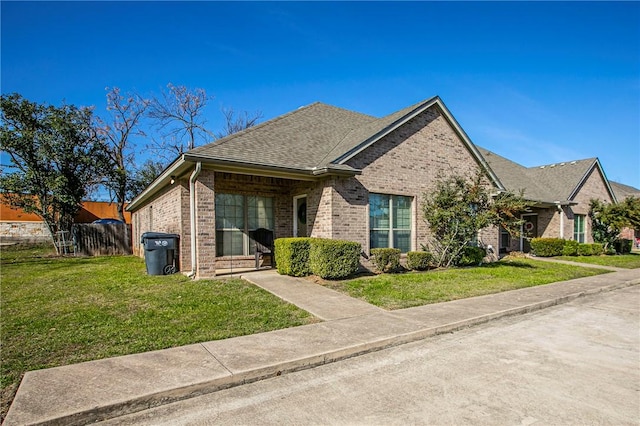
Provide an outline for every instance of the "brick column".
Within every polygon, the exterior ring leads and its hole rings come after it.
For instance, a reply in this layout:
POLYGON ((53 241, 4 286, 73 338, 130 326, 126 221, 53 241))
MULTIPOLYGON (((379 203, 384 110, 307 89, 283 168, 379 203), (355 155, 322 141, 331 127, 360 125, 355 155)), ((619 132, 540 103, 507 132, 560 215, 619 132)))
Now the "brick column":
POLYGON ((197 178, 196 187, 196 222, 197 270, 196 278, 202 278, 215 277, 216 273, 216 252, 215 229, 215 205, 214 174, 214 170, 203 170, 197 178))

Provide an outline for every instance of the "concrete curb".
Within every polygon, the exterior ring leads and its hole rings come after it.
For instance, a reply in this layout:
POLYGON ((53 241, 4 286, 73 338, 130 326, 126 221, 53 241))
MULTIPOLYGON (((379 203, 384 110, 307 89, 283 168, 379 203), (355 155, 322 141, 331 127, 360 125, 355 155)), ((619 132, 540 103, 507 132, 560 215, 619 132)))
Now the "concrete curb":
MULTIPOLYGON (((258 367, 244 370, 236 370, 220 361, 212 351, 206 347, 206 343, 188 346, 188 350, 203 352, 205 356, 213 358, 219 371, 215 373, 215 368, 211 367, 213 377, 202 380, 186 380, 180 385, 104 403, 96 402, 84 409, 72 409, 66 412, 59 412, 53 416, 42 413, 20 413, 27 407, 21 407, 19 402, 11 407, 3 424, 7 426, 32 424, 37 425, 79 425, 101 421, 213 392, 278 376, 284 374, 311 368, 376 351, 471 327, 509 316, 525 314, 568 302, 583 297, 640 284, 640 278, 565 294, 561 296, 525 305, 501 310, 431 327, 421 327, 414 323, 415 330, 352 344, 337 344, 335 348, 327 350, 321 348, 317 351, 278 362, 266 363, 258 367)), ((394 317, 402 321, 402 313, 395 311, 380 316, 394 317)), ((30 379, 30 371, 25 376, 19 388, 28 387, 30 379)), ((99 363, 106 360, 99 360, 87 363, 99 363)), ((59 367, 59 369, 69 368, 74 366, 59 367)), ((313 324, 305 327, 312 327, 320 324, 313 324)))

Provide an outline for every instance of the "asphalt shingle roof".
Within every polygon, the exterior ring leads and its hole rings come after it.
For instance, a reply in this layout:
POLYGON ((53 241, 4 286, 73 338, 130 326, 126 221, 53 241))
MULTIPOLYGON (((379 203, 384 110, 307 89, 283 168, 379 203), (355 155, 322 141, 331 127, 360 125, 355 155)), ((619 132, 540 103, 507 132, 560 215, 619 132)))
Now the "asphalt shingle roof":
MULTIPOLYGON (((259 165, 301 170, 311 170, 333 167, 351 169, 340 164, 351 155, 364 147, 438 98, 434 97, 420 102, 383 117, 378 118, 317 102, 187 152, 187 156, 193 158, 230 161, 250 165, 259 165)), ((476 147, 506 189, 518 193, 523 190, 525 198, 545 202, 568 201, 577 187, 598 160, 594 158, 527 168, 481 147, 476 147)))
POLYGON ((531 167, 527 168, 490 151, 484 148, 478 147, 480 152, 506 188, 514 193, 524 190, 524 196, 528 199, 547 202, 564 201, 569 200, 575 190, 595 164, 598 159, 592 158, 531 167))
POLYGON ((611 187, 616 196, 617 200, 621 201, 628 197, 634 196, 635 197, 640 197, 640 189, 614 181, 609 181, 611 187))
POLYGON ((327 155, 339 145, 350 132, 378 119, 370 116, 320 103, 314 103, 232 135, 189 151, 187 155, 207 159, 222 159, 244 163, 301 169, 311 169, 322 166, 329 161, 327 155))
POLYGON ((438 97, 434 97, 380 118, 370 116, 317 102, 245 130, 189 151, 186 155, 193 158, 212 159, 221 159, 240 163, 308 170, 331 166, 340 168, 340 159, 364 146, 378 135, 438 97))

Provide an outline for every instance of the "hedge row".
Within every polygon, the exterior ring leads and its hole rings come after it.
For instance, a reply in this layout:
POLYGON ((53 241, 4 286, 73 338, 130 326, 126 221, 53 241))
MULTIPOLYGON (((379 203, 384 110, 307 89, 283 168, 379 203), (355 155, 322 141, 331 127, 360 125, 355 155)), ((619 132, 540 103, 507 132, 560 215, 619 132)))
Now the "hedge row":
POLYGON ((277 271, 282 275, 303 276, 314 274, 326 279, 336 279, 348 277, 358 270, 361 248, 360 244, 356 242, 304 237, 306 238, 282 238, 274 240, 277 271))
POLYGON ((583 256, 600 255, 604 253, 603 245, 598 243, 589 244, 585 243, 580 243, 576 241, 557 238, 533 238, 531 241, 531 247, 533 254, 540 257, 565 256, 583 256))

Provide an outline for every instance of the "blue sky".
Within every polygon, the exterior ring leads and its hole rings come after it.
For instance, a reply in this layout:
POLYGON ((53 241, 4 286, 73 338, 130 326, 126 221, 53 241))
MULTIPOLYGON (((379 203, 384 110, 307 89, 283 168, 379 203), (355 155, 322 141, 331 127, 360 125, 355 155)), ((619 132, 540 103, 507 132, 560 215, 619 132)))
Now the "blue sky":
POLYGON ((640 2, 628 2, 128 2, 1 2, 1 93, 17 92, 34 101, 55 104, 95 105, 98 116, 104 114, 106 86, 147 95, 161 91, 168 83, 202 88, 215 97, 207 112, 209 127, 215 131, 222 126, 221 107, 262 112, 265 120, 317 101, 380 117, 434 95, 439 95, 474 142, 527 167, 599 156, 608 178, 640 188, 640 2))

